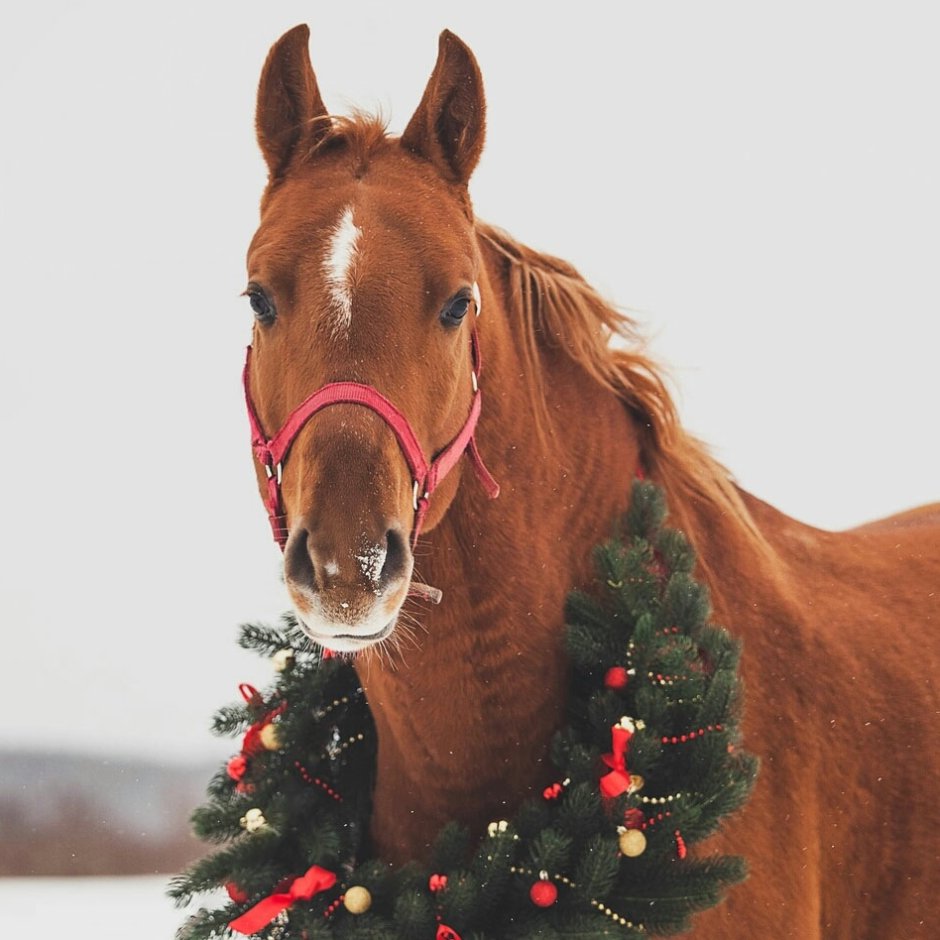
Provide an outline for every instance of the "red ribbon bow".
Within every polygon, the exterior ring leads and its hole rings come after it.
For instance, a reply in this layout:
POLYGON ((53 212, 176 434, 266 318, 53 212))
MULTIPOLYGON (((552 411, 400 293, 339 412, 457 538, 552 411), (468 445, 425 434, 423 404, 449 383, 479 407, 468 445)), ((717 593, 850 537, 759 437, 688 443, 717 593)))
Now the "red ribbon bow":
POLYGON ((294 902, 310 900, 313 896, 334 886, 337 880, 335 874, 318 866, 314 865, 303 875, 295 879, 290 885, 286 892, 273 894, 263 899, 239 917, 229 923, 229 927, 238 932, 248 935, 256 933, 269 924, 277 915, 293 906, 294 902))
POLYGON ((602 777, 599 782, 600 790, 603 796, 609 798, 614 798, 626 792, 630 787, 630 776, 626 766, 625 757, 629 742, 634 733, 620 723, 612 727, 612 753, 603 755, 602 760, 608 767, 612 768, 610 772, 602 777))

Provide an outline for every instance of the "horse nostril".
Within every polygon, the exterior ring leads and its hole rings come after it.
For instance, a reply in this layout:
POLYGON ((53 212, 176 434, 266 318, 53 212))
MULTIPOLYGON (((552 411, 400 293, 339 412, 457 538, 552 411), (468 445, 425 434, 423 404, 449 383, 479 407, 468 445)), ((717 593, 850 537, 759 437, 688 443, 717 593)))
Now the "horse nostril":
POLYGON ((406 547, 404 539, 398 529, 390 529, 386 534, 386 557, 380 575, 380 583, 384 585, 403 576, 406 568, 406 547))
POLYGON ((314 562, 308 543, 308 533, 304 528, 291 535, 285 548, 284 557, 284 572, 286 579, 296 585, 303 585, 316 590, 317 582, 314 562))

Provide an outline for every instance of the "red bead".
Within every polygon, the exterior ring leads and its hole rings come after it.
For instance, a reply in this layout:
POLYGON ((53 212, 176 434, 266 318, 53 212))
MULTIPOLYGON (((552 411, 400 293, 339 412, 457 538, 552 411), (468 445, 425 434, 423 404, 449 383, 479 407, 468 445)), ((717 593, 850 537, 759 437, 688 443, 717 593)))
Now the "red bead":
POLYGON ((687 855, 687 848, 684 840, 679 830, 676 830, 674 834, 675 840, 676 841, 677 855, 679 859, 684 859, 687 855))
POLYGON ((688 741, 688 736, 684 734, 680 736, 680 740, 683 744, 684 743, 688 741))
POLYGON ((614 666, 607 670, 604 679, 604 684, 607 688, 614 689, 622 689, 627 686, 629 679, 627 671, 624 667, 618 666, 614 666))
POLYGON ((545 880, 539 880, 532 885, 530 889, 530 900, 537 906, 544 908, 550 907, 556 902, 558 893, 557 888, 551 881, 545 880))

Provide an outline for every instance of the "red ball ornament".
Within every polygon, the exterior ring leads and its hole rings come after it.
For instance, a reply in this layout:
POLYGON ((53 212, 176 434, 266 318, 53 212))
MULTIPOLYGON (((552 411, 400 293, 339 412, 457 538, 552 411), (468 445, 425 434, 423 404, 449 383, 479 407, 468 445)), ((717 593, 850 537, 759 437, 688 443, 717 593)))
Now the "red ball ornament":
POLYGON ((547 908, 553 905, 557 901, 558 890, 554 883, 548 880, 539 880, 532 885, 530 889, 530 898, 533 904, 542 908, 547 908))
POLYGON ((249 899, 247 893, 240 888, 233 882, 226 882, 225 888, 231 900, 236 903, 243 903, 249 899))
POLYGON ((628 684, 629 678, 626 668, 619 666, 615 666, 607 670, 604 679, 604 685, 608 688, 617 690, 625 688, 628 684))
POLYGON ((240 754, 230 759, 227 765, 227 773, 230 778, 236 781, 240 781, 244 776, 247 770, 247 762, 244 756, 240 754))
POLYGON ((635 808, 628 808, 624 813, 624 822, 623 824, 626 829, 641 829, 646 820, 642 810, 635 808))

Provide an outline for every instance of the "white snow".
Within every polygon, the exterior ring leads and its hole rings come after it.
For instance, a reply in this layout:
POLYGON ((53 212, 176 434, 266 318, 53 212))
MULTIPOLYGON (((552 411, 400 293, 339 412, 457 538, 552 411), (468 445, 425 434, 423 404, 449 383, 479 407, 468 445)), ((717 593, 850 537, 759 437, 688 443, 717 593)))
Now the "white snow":
MULTIPOLYGON (((191 910, 177 909, 165 893, 170 876, 155 876, 94 878, 0 878, 0 937, 13 939, 31 937, 67 940, 146 940, 172 940, 176 931, 190 913, 202 905, 194 904, 191 910)), ((217 898, 203 899, 203 904, 215 906, 217 898)))
POLYGON ((363 554, 356 556, 362 572, 373 586, 377 586, 387 557, 387 550, 379 545, 372 545, 363 550, 363 554))

